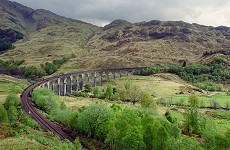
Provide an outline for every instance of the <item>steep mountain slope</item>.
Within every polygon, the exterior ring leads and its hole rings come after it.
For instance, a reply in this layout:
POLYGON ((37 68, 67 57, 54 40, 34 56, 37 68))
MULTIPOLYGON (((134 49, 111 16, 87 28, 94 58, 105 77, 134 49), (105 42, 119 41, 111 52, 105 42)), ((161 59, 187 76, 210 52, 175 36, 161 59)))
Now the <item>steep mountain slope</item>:
POLYGON ((5 29, 11 28, 17 30, 21 32, 25 35, 23 40, 19 41, 15 44, 15 49, 9 50, 1 55, 1 58, 6 59, 25 59, 26 61, 23 65, 34 65, 38 66, 45 61, 50 61, 56 58, 64 56, 81 57, 85 52, 83 47, 93 35, 97 32, 101 30, 99 27, 80 21, 66 18, 55 14, 49 11, 40 9, 38 10, 34 10, 17 3, 6 0, 1 0, 0 5, 0 17, 1 21, 0 24, 0 28, 5 29))
MULTIPOLYGON (((56 58, 67 56, 71 56, 71 58, 66 64, 62 66, 58 73, 62 73, 75 71, 83 69, 111 68, 118 67, 127 67, 148 66, 161 63, 170 63, 177 64, 185 61, 189 63, 197 62, 203 60, 203 53, 210 51, 230 51, 230 28, 222 26, 218 27, 205 26, 196 24, 191 24, 180 21, 168 21, 166 22, 155 20, 147 22, 132 23, 122 20, 116 20, 102 28, 80 21, 66 18, 55 14, 49 11, 40 9, 34 10, 20 4, 6 0, 1 0, 0 7, 0 28, 4 29, 11 28, 20 31, 25 35, 24 39, 15 43, 15 48, 0 55, 4 59, 25 59, 24 66, 33 65, 38 66, 46 61, 50 61, 56 58)), ((229 55, 225 55, 229 59, 229 55)))
POLYGON ((138 65, 149 65, 153 63, 179 63, 184 60, 190 62, 196 62, 200 60, 202 56, 205 51, 214 50, 221 50, 219 49, 230 50, 230 28, 224 27, 215 27, 204 26, 196 24, 191 24, 180 21, 171 21, 165 22, 154 20, 149 22, 145 22, 132 24, 128 24, 121 20, 116 20, 109 25, 105 27, 103 32, 99 34, 94 36, 91 41, 87 44, 87 49, 95 49, 91 52, 96 52, 97 56, 99 53, 103 58, 103 55, 110 55, 110 57, 118 57, 122 60, 117 61, 118 65, 120 61, 125 61, 122 63, 130 63, 138 65), (113 26, 109 29, 108 26, 113 26))

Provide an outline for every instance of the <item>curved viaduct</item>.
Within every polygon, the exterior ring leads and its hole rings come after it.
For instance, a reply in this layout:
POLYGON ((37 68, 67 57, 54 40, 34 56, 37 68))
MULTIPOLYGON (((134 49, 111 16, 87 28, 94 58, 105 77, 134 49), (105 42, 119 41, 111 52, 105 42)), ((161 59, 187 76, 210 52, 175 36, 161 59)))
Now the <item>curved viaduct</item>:
POLYGON ((115 69, 99 70, 94 70, 65 74, 49 78, 38 82, 33 84, 25 89, 21 96, 22 106, 26 113, 36 120, 41 127, 43 129, 46 131, 50 131, 57 135, 63 140, 67 139, 73 142, 74 138, 72 137, 67 133, 65 133, 59 125, 54 123, 50 121, 46 118, 37 110, 32 101, 32 99, 31 95, 34 89, 38 87, 45 88, 47 88, 53 91, 55 95, 65 96, 67 92, 68 93, 72 93, 72 91, 80 91, 84 90, 84 85, 86 84, 90 84, 94 87, 97 85, 102 85, 102 82, 110 81, 110 77, 112 79, 119 78, 123 76, 127 76, 132 75, 136 71, 143 69, 144 68, 119 68, 115 69))

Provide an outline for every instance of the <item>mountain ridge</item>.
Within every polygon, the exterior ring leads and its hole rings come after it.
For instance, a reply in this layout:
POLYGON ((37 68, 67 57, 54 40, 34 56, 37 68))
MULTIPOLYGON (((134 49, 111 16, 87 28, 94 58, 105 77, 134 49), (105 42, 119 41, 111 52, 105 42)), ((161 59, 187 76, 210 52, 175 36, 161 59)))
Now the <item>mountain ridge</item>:
MULTIPOLYGON (((71 56, 70 61, 62 67, 58 73, 70 72, 74 70, 83 69, 104 69, 118 67, 133 67, 150 66, 156 64, 177 64, 183 61, 190 63, 198 62, 202 60, 203 53, 209 51, 230 50, 230 28, 223 26, 216 27, 200 25, 195 23, 189 23, 181 21, 164 21, 154 20, 135 23, 131 23, 125 20, 118 19, 103 27, 99 27, 85 22, 57 15, 47 10, 41 9, 35 10, 17 3, 6 0, 2 0, 0 4, 0 20, 1 18, 0 28, 11 28, 20 31, 26 35, 24 39, 19 41, 14 44, 15 48, 0 55, 4 59, 25 59, 24 66, 33 65, 38 66, 45 61, 51 61, 57 58, 65 56, 71 56)), ((223 56, 229 58, 229 55, 223 56)))

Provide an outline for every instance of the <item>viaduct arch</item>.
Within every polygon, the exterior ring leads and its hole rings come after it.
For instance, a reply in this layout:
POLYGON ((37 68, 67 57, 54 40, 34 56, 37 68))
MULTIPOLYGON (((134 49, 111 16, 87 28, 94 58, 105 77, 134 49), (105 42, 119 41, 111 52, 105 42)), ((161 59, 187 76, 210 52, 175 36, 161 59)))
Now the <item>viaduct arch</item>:
POLYGON ((79 72, 67 74, 65 74, 53 77, 45 80, 40 84, 36 87, 45 88, 47 88, 53 91, 55 95, 64 96, 68 93, 72 93, 72 91, 80 91, 84 90, 84 85, 87 84, 91 84, 92 86, 93 87, 102 85, 102 83, 111 80, 109 79, 121 78, 122 76, 126 76, 133 75, 134 72, 142 69, 144 68, 115 68, 117 69, 98 70, 94 70, 79 72))

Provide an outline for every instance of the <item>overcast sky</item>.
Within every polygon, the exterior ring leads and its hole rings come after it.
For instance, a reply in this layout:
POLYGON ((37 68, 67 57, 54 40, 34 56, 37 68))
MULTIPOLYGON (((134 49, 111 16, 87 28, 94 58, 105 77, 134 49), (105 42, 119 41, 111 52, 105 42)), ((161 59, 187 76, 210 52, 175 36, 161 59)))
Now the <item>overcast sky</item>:
POLYGON ((219 26, 222 25, 230 27, 230 0, 13 0, 15 1, 32 8, 37 9, 41 8, 44 9, 49 10, 57 14, 67 17, 89 22, 96 25, 103 26, 107 24, 116 19, 123 19, 132 22, 137 22, 154 20, 169 21, 184 21, 192 23, 197 23, 205 25, 219 26))

